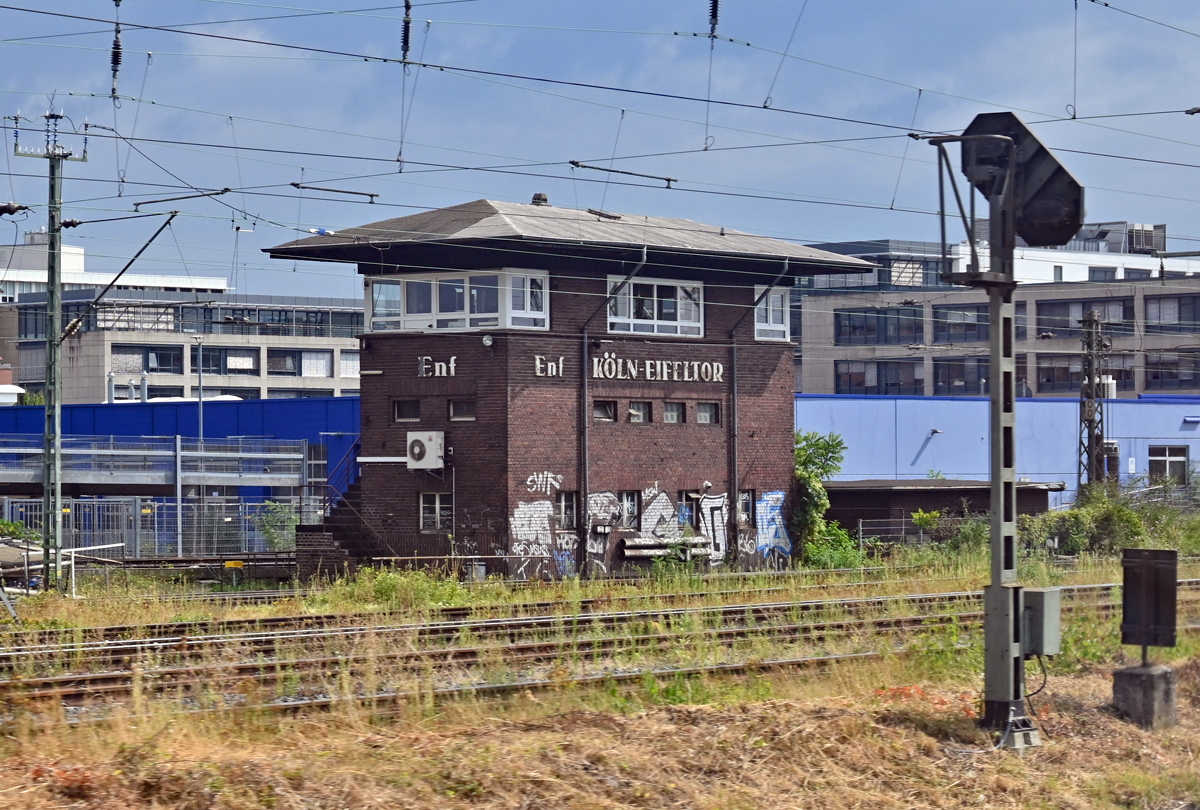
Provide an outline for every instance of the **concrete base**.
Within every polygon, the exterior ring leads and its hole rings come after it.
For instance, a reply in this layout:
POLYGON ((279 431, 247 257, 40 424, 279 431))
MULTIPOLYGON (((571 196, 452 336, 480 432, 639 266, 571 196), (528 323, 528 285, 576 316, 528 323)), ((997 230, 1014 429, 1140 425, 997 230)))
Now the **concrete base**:
POLYGON ((1145 729, 1157 730, 1176 725, 1176 673, 1174 669, 1161 665, 1131 667, 1114 671, 1113 676, 1113 702, 1116 708, 1133 722, 1145 729))

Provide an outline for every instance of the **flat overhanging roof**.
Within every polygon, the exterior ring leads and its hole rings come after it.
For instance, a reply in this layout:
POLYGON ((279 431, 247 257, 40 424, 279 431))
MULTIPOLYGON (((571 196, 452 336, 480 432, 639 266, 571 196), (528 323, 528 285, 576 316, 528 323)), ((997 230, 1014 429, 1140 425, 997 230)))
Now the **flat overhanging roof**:
POLYGON ((471 202, 307 238, 264 249, 273 258, 357 263, 364 274, 512 266, 519 267, 538 266, 540 261, 560 262, 565 258, 595 261, 637 261, 645 248, 648 266, 717 270, 737 270, 779 274, 786 260, 789 275, 866 272, 876 266, 869 262, 777 239, 676 218, 653 217, 484 200, 471 202))

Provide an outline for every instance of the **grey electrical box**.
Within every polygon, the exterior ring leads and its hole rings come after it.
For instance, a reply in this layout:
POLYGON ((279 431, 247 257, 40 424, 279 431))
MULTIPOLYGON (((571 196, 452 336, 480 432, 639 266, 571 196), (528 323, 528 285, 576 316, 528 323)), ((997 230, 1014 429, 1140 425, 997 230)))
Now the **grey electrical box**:
POLYGON ((1060 654, 1061 640, 1061 588, 1046 588, 1042 589, 1026 588, 1024 592, 1024 635, 1022 651, 1026 658, 1038 655, 1052 656, 1060 654))

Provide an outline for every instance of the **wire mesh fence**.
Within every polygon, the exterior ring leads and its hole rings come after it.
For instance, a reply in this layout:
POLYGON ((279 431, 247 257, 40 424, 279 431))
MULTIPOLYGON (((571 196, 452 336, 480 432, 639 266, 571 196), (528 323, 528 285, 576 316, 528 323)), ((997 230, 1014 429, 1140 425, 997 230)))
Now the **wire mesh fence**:
MULTIPOLYGON (((95 556, 113 559, 148 557, 201 557, 283 550, 294 540, 293 528, 299 519, 299 497, 286 497, 267 500, 230 497, 204 498, 184 498, 179 508, 173 498, 108 497, 63 499, 63 548, 82 549, 121 544, 117 547, 98 549, 95 556)), ((39 499, 3 498, 2 514, 7 521, 19 521, 36 534, 41 534, 43 522, 43 502, 39 499)))

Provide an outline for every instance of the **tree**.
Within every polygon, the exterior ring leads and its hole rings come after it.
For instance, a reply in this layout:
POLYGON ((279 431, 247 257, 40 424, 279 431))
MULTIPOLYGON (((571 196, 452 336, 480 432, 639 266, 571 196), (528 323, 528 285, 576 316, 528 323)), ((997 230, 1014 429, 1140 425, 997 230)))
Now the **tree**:
POLYGON ((846 444, 840 435, 832 432, 824 436, 814 431, 805 433, 797 431, 795 445, 795 465, 798 473, 802 471, 816 477, 820 481, 828 480, 840 472, 846 449, 846 444))
POLYGON ((822 542, 831 531, 823 517, 829 506, 829 499, 822 482, 831 478, 840 471, 846 448, 845 442, 839 434, 833 433, 822 435, 816 432, 801 432, 797 431, 795 446, 795 467, 794 506, 791 524, 797 540, 805 549, 805 557, 809 558, 815 545, 822 542))
POLYGON ((258 529, 270 551, 295 551, 295 531, 300 519, 292 505, 273 501, 266 501, 254 519, 258 529))

